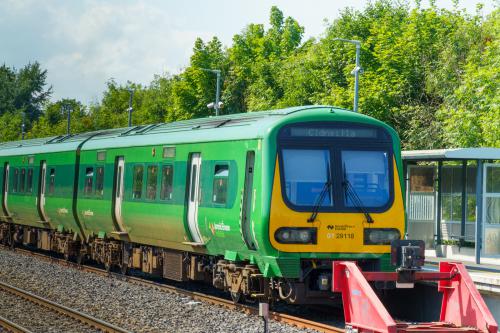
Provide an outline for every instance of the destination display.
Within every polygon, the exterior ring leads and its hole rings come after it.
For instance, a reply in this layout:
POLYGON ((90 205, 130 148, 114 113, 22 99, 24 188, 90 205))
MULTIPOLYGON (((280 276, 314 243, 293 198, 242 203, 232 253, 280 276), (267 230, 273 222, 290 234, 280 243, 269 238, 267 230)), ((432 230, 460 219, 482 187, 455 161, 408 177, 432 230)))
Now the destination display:
POLYGON ((336 128, 314 127, 291 127, 290 130, 290 136, 295 137, 323 137, 346 138, 377 138, 378 133, 376 129, 366 128, 336 128))

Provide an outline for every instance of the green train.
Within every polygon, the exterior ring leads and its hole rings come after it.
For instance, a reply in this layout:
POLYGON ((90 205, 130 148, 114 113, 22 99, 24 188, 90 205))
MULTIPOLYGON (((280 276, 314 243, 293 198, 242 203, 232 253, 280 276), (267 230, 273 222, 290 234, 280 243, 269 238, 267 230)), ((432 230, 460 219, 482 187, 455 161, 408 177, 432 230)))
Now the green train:
POLYGON ((331 298, 332 260, 354 260, 365 270, 392 270, 390 259, 391 241, 401 238, 405 231, 402 167, 399 140, 395 131, 386 124, 367 116, 329 106, 305 106, 279 110, 230 115, 4 143, 0 144, 0 179, 2 191, 2 214, 0 226, 0 242, 13 245, 22 244, 60 253, 70 260, 94 260, 110 269, 122 270, 135 269, 176 281, 203 280, 229 292, 235 301, 245 298, 277 300, 293 303, 321 303, 331 298))

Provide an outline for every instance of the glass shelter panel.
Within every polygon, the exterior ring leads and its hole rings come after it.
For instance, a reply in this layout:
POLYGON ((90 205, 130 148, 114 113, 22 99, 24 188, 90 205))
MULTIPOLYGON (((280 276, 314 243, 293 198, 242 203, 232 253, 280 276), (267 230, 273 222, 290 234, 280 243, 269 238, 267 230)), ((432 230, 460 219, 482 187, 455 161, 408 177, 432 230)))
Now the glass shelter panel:
POLYGON ((426 246, 432 248, 434 243, 436 208, 436 196, 435 187, 436 167, 431 165, 410 165, 408 171, 409 175, 408 184, 407 208, 408 224, 408 234, 410 239, 421 239, 425 241, 426 246))
POLYGON ((483 250, 485 255, 493 257, 500 257, 500 164, 484 164, 484 171, 483 214, 484 228, 484 238, 483 250))

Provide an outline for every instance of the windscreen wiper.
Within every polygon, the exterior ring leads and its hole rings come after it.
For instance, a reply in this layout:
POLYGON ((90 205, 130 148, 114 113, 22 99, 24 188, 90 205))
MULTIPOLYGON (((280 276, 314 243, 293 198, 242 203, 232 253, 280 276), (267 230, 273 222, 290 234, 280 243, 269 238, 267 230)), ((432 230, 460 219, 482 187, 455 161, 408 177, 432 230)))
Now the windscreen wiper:
POLYGON ((329 192, 332 183, 330 179, 328 179, 325 183, 321 192, 313 208, 311 216, 308 218, 307 222, 311 223, 314 222, 317 216, 325 197, 327 192, 329 192))
POLYGON ((374 221, 373 219, 362 202, 359 196, 353 186, 347 178, 345 166, 345 164, 344 163, 343 169, 344 173, 343 178, 343 184, 346 195, 351 201, 358 210, 362 212, 365 216, 367 223, 373 223, 374 221))

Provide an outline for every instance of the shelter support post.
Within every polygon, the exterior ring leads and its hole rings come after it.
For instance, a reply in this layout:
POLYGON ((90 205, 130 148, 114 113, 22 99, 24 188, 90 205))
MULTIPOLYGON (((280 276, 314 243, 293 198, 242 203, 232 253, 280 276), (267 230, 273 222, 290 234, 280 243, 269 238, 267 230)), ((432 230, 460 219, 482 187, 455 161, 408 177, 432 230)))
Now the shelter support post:
POLYGON ((465 161, 462 161, 462 182, 461 209, 461 221, 460 236, 459 243, 460 241, 460 246, 463 246, 465 241, 466 230, 467 210, 467 160, 463 160, 465 161))
POLYGON ((442 205, 442 169, 443 163, 442 161, 438 161, 437 176, 437 202, 436 207, 437 205, 436 214, 436 246, 441 245, 442 241, 442 231, 441 227, 442 211, 441 207, 442 205))
POLYGON ((483 219, 483 160, 477 160, 476 186, 476 218, 475 241, 475 258, 476 264, 480 264, 481 257, 483 228, 482 217, 483 219))

